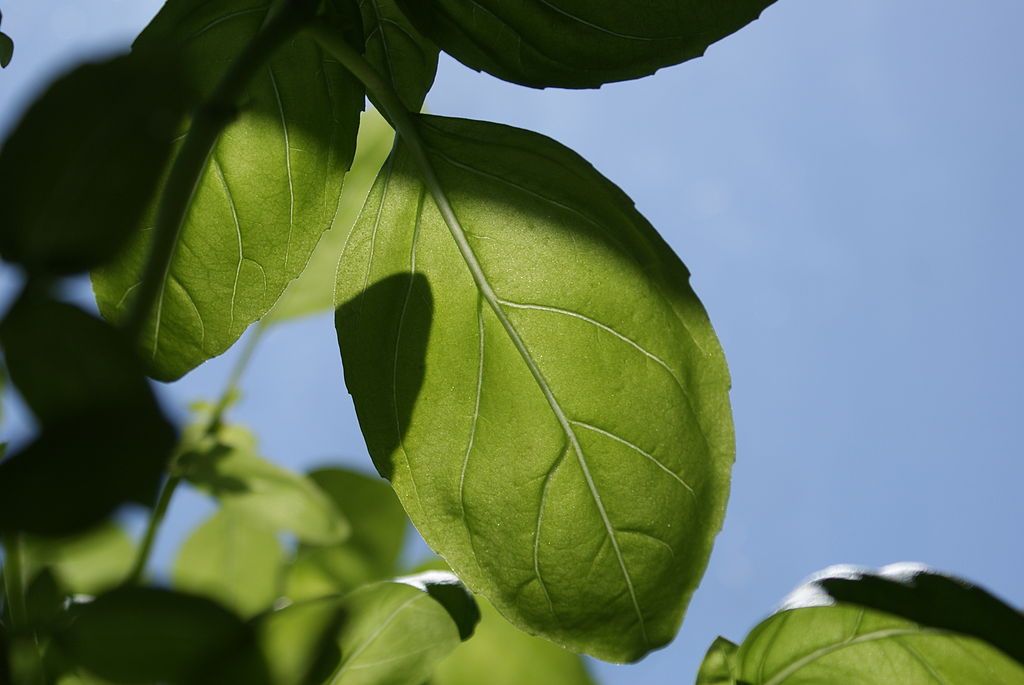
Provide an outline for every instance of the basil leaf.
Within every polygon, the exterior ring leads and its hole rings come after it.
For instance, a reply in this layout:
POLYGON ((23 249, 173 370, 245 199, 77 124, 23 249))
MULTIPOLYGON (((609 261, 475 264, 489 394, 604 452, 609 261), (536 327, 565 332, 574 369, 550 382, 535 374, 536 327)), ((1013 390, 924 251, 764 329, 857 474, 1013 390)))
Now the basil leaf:
MULTIPOLYGON (((135 230, 158 185, 162 171, 171 154, 173 136, 193 98, 176 61, 163 54, 150 56, 134 55, 80 66, 56 81, 28 110, 0 151, 0 251, 4 259, 20 263, 29 270, 68 274, 93 268, 118 255, 135 230)), ((0 52, 5 37, 0 33, 0 52)))
POLYGON ((439 211, 407 146, 400 144, 380 174, 340 263, 336 320, 346 379, 371 456, 382 475, 389 478, 417 528, 474 592, 484 595, 515 625, 566 646, 610 660, 630 661, 671 640, 704 569, 723 516, 733 452, 727 369, 707 316, 688 284, 688 271, 622 192, 571 151, 538 134, 494 124, 423 116, 416 121, 434 191, 442 197, 439 211))
POLYGON ((426 94, 432 85, 436 74, 438 61, 438 48, 417 31, 397 6, 395 0, 360 0, 360 5, 365 35, 364 41, 366 58, 391 84, 408 110, 417 112, 421 109, 426 94))
POLYGON ((173 571, 174 586, 182 591, 211 598, 245 617, 252 616, 270 607, 279 594, 280 577, 284 564, 284 553, 274 530, 249 516, 245 510, 226 505, 195 530, 182 546, 173 571))
POLYGON ((307 478, 282 468, 258 456, 255 437, 239 426, 222 426, 211 435, 189 438, 189 449, 179 458, 183 474, 194 485, 218 499, 226 507, 230 507, 273 529, 291 531, 302 541, 318 544, 332 544, 343 540, 349 535, 349 524, 320 488, 307 478))
POLYGON ((399 0, 400 5, 421 31, 452 56, 472 68, 515 83, 535 87, 595 88, 605 83, 647 76, 660 68, 701 56, 708 46, 756 19, 775 0, 645 0, 642 5, 614 0, 529 0, 514 3, 501 0, 399 0))
MULTIPOLYGON (((336 213, 343 176, 353 159, 359 113, 365 100, 362 87, 312 41, 299 37, 282 46, 248 87, 236 120, 222 133, 194 195, 173 260, 144 333, 142 346, 154 377, 171 381, 231 346, 249 325, 271 308, 289 282, 300 274, 323 232, 330 227, 336 213)), ((210 94, 236 56, 260 28, 271 4, 268 0, 170 0, 136 41, 135 49, 143 52, 167 46, 179 51, 193 83, 202 94, 210 94)), ((94 272, 93 281, 101 313, 115 322, 125 317, 139 283, 156 211, 151 211, 128 252, 117 262, 94 272)))

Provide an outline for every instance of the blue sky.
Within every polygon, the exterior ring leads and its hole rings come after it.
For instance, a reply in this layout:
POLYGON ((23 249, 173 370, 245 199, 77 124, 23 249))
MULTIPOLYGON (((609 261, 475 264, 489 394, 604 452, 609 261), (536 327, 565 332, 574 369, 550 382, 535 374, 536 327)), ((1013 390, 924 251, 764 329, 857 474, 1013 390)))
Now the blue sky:
MULTIPOLYGON (((708 571, 676 642, 633 667, 595 666, 602 683, 691 683, 702 652, 719 633, 737 641, 807 575, 831 564, 919 561, 978 582, 1015 604, 1024 605, 1024 419, 1024 307, 1024 269, 1024 91, 1022 87, 1024 6, 1017 0, 946 4, 927 0, 780 0, 760 21, 711 48, 706 57, 641 80, 584 92, 529 90, 495 81, 445 59, 427 106, 435 113, 495 120, 541 131, 574 148, 627 192, 688 265, 730 361, 738 451, 729 511, 708 571)), ((331 320, 325 315, 272 331, 258 350, 234 417, 257 428, 265 454, 298 469, 337 460, 370 468, 344 387, 331 320)), ((7 132, 41 83, 84 56, 126 45, 160 5, 151 0, 2 0, 3 28, 16 42, 15 60, 0 76, 0 132, 7 132)), ((228 352, 164 391, 171 408, 217 394, 234 356, 228 352)), ((198 495, 176 501, 157 559, 166 565, 185 532, 210 509, 198 495)), ((19 431, 16 407, 4 432, 19 431)))

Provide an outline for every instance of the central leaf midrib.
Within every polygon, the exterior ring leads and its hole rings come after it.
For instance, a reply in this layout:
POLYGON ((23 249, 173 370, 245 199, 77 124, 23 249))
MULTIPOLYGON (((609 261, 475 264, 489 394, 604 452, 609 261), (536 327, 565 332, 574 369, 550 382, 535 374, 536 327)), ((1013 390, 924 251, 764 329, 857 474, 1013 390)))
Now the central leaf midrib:
POLYGON ((615 532, 589 469, 581 446, 569 420, 540 369, 518 331, 502 309, 499 300, 469 242, 463 228, 450 203, 417 131, 402 131, 405 138, 422 171, 425 182, 465 262, 478 289, 496 316, 530 371, 566 436, 571 444, 614 551, 635 611, 644 643, 649 643, 643 614, 639 606, 634 586, 616 537, 615 532))

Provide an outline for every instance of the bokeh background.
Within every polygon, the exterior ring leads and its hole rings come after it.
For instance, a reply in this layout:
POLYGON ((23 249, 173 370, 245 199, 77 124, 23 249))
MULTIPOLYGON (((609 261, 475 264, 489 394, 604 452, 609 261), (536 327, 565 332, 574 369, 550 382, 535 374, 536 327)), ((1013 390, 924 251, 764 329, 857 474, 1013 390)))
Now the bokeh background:
MULTIPOLYGON (((706 646, 719 634, 738 641, 807 575, 831 564, 919 561, 978 582, 1016 605, 1024 605, 1024 306, 1024 41, 1024 4, 1017 0, 946 3, 929 0, 779 0, 759 21, 709 49, 708 56, 645 79, 584 92, 528 90, 475 73, 444 57, 428 107, 433 113, 494 120, 541 131, 577 150, 626 191, 686 262, 726 350, 733 375, 737 454, 730 508, 709 569, 675 643, 631 667, 592 663, 592 672, 604 685, 691 683, 706 646)), ((335 462, 371 470, 344 385, 331 317, 326 314, 271 329, 257 350, 232 417, 254 428, 266 455, 297 470, 335 462)), ((0 0, 4 31, 16 40, 14 62, 0 74, 0 136, 6 135, 33 97, 51 79, 81 60, 125 49, 162 3, 156 0, 0 0)), ((161 391, 168 410, 183 422, 189 402, 219 395, 238 347, 161 391)), ((213 507, 201 496, 187 493, 177 497, 156 552, 156 567, 166 571, 181 540, 213 507)), ((32 430, 26 414, 8 390, 1 438, 21 440, 32 430)), ((8 302, 19 275, 1 266, 0 291, 8 302)), ((91 292, 85 281, 68 284, 68 297, 87 302, 91 292)))

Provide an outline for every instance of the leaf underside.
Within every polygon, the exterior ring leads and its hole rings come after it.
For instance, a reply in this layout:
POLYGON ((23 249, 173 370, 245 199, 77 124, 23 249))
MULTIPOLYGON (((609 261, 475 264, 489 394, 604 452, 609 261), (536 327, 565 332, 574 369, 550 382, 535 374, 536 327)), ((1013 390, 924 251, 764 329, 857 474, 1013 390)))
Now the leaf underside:
POLYGON ((704 568, 723 515, 733 451, 727 369, 706 315, 687 282, 689 273, 623 193, 575 154, 544 136, 495 124, 422 116, 416 122, 458 233, 464 235, 469 256, 462 254, 402 144, 382 170, 346 247, 339 270, 337 324, 347 383, 375 466, 390 480, 418 529, 475 593, 484 594, 514 625, 574 649, 615 661, 631 661, 672 639, 704 568))
POLYGON ((1018 685, 1024 681, 1024 666, 983 641, 947 631, 924 627, 896 616, 851 605, 792 609, 775 615, 754 629, 735 654, 736 668, 740 681, 749 685, 801 685, 813 683, 844 683, 932 685, 937 682, 949 685, 1018 685))
MULTIPOLYGON (((247 87, 237 118, 221 135, 195 193, 176 251, 143 337, 142 348, 155 378, 173 381, 202 362, 225 351, 249 325, 271 309, 287 284, 301 272, 322 233, 332 225, 344 175, 353 158, 358 118, 364 98, 361 86, 311 40, 294 39, 281 47, 247 87)), ((211 93, 227 68, 261 26, 268 11, 268 0, 232 0, 212 4, 195 0, 171 0, 136 41, 135 49, 170 45, 178 48, 200 92, 211 93)), ((107 319, 120 320, 125 316, 139 282, 155 217, 155 202, 134 243, 120 261, 94 272, 93 281, 100 310, 107 319)))
POLYGON ((701 56, 710 44, 744 27, 775 0, 647 0, 637 3, 614 0, 528 0, 513 3, 502 0, 398 0, 401 6, 421 31, 452 56, 472 68, 515 83, 535 87, 595 88, 605 83, 643 77, 667 66, 701 56))

